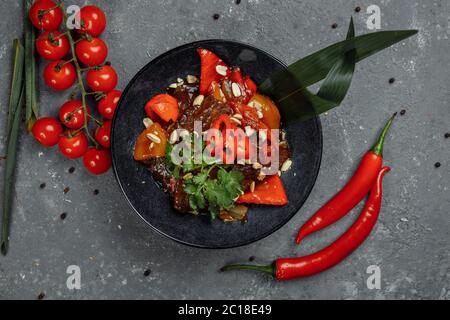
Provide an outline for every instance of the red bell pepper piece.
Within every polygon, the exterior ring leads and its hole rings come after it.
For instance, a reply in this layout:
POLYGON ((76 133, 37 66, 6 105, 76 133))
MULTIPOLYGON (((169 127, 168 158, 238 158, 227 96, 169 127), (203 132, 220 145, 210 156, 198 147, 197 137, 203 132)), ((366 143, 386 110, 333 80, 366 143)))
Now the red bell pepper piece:
POLYGON ((250 94, 250 99, 255 95, 257 91, 257 87, 255 83, 252 81, 250 77, 246 76, 244 79, 244 83, 246 88, 250 91, 251 95, 250 94))
POLYGON ((230 116, 227 114, 222 114, 214 120, 211 126, 212 129, 216 129, 220 131, 224 132, 225 129, 231 129, 235 127, 232 122, 231 123, 230 116))
POLYGON ((256 204, 277 205, 281 206, 288 204, 288 199, 280 177, 277 175, 267 177, 261 184, 256 185, 254 192, 247 192, 242 195, 237 199, 236 203, 252 203, 256 204))
POLYGON ((238 84, 242 87, 245 85, 244 80, 242 76, 240 68, 236 67, 233 67, 230 74, 230 80, 238 84))
POLYGON ((145 111, 148 117, 155 121, 155 114, 159 116, 163 120, 167 122, 171 120, 175 122, 178 118, 179 114, 178 103, 177 99, 167 94, 159 94, 150 99, 145 106, 145 111))
POLYGON ((242 96, 243 98, 242 102, 246 103, 255 95, 257 91, 257 87, 255 83, 247 76, 243 77, 240 68, 232 68, 230 76, 230 80, 235 83, 237 83, 241 89, 242 96))
MULTIPOLYGON (((216 143, 222 143, 224 150, 222 154, 222 158, 224 163, 235 160, 237 152, 237 141, 233 131, 237 128, 235 124, 230 120, 230 116, 226 114, 222 114, 215 120, 213 122, 210 129, 215 129, 220 131, 222 135, 222 141, 213 141, 216 143), (232 145, 233 145, 233 149, 228 148, 226 147, 232 145), (226 155, 228 154, 228 160, 226 155), (231 132, 229 131, 226 130, 231 130, 231 132)), ((209 132, 207 138, 206 144, 209 146, 213 137, 211 132, 209 132)), ((215 156, 215 148, 211 150, 211 156, 215 156)))
POLYGON ((213 81, 217 81, 218 82, 223 79, 228 77, 230 74, 230 68, 216 55, 210 51, 202 48, 198 48, 197 51, 200 57, 201 61, 200 89, 199 87, 200 94, 206 94, 209 90, 210 86, 213 81), (219 73, 217 67, 217 66, 223 66, 223 74, 219 67, 219 73))
POLYGON ((269 127, 259 119, 256 109, 244 104, 236 102, 230 101, 230 105, 234 111, 235 112, 241 114, 243 117, 242 122, 242 127, 249 126, 257 130, 262 129, 269 129, 269 127))

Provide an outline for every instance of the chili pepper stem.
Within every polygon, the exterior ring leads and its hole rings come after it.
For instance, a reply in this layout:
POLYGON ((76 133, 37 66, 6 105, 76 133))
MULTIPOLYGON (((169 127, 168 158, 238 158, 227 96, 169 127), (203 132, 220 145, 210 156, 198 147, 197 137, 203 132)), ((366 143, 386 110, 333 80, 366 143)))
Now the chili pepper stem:
POLYGON ((238 264, 228 265, 221 268, 221 271, 238 270, 249 270, 267 273, 270 274, 275 277, 275 265, 274 263, 270 265, 263 265, 265 266, 260 265, 256 265, 238 264))
POLYGON ((386 135, 390 128, 394 119, 397 114, 397 112, 395 112, 386 124, 381 133, 377 141, 370 150, 372 152, 379 156, 383 156, 383 146, 386 135))

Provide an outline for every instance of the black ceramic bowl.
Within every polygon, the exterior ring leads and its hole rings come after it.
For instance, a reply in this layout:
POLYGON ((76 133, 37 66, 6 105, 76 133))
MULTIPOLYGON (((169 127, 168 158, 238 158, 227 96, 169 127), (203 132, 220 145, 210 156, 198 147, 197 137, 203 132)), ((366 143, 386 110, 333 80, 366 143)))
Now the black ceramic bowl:
POLYGON ((251 46, 231 41, 217 40, 207 40, 184 45, 164 53, 143 67, 127 86, 117 108, 112 127, 112 154, 114 171, 118 182, 129 203, 139 216, 154 229, 164 235, 183 244, 205 248, 229 248, 249 244, 271 234, 289 221, 299 210, 312 190, 319 170, 322 151, 322 133, 319 119, 315 118, 305 122, 289 123, 284 127, 292 153, 293 164, 290 170, 281 176, 289 199, 289 204, 283 207, 271 206, 250 206, 247 223, 236 222, 226 223, 219 220, 212 221, 206 216, 194 216, 190 214, 182 214, 174 210, 168 194, 164 193, 154 181, 145 166, 133 159, 134 144, 143 127, 142 120, 145 116, 144 105, 154 95, 165 92, 166 87, 171 83, 175 82, 178 77, 183 78, 189 74, 200 75, 200 62, 196 49, 201 46, 214 52, 230 66, 240 66, 245 75, 250 75, 256 83, 260 83, 274 71, 284 67, 283 63, 266 52, 251 46))

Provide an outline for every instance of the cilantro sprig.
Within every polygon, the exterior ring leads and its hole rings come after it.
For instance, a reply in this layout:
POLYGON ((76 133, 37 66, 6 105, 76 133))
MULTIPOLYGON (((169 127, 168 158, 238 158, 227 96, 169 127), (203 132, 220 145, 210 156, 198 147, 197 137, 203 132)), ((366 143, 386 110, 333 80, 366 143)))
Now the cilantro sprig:
POLYGON ((209 164, 212 162, 203 162, 199 164, 194 163, 193 159, 189 162, 178 165, 174 164, 171 158, 172 146, 168 144, 166 152, 166 165, 169 171, 178 179, 190 172, 193 176, 184 181, 184 191, 188 194, 189 200, 189 205, 195 214, 205 209, 210 213, 211 219, 216 219, 222 209, 228 210, 234 208, 235 199, 245 191, 242 185, 244 177, 240 172, 230 170, 228 166, 216 164, 209 164), (210 176, 213 170, 217 170, 215 179, 210 176))
POLYGON ((243 193, 243 189, 242 182, 244 178, 240 172, 230 170, 229 172, 223 167, 217 166, 217 178, 214 179, 210 178, 210 172, 216 165, 202 170, 190 179, 185 182, 184 190, 189 196, 189 203, 191 208, 195 211, 201 210, 207 207, 212 219, 216 218, 221 210, 224 209, 228 210, 234 207, 235 199, 243 193))

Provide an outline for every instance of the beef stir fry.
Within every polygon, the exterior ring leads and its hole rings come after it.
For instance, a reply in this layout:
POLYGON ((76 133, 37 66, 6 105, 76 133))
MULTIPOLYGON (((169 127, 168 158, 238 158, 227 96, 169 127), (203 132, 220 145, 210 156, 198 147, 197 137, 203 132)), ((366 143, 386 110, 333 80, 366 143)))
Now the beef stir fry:
POLYGON ((248 209, 246 204, 272 205, 285 205, 288 201, 280 176, 290 168, 289 149, 284 132, 280 128, 280 115, 277 107, 271 99, 257 92, 257 85, 247 76, 243 76, 239 67, 230 68, 215 54, 201 47, 198 51, 201 61, 201 71, 200 78, 190 75, 170 85, 166 93, 158 95, 149 100, 145 107, 146 117, 143 121, 145 129, 136 141, 134 158, 146 165, 153 177, 172 198, 174 208, 180 212, 196 214, 209 213, 212 219, 218 218, 224 221, 246 220, 248 209))

